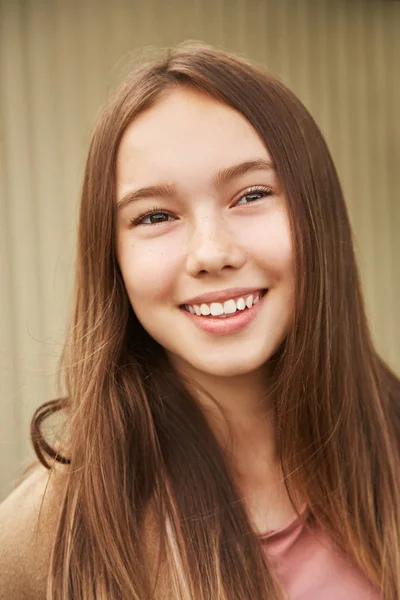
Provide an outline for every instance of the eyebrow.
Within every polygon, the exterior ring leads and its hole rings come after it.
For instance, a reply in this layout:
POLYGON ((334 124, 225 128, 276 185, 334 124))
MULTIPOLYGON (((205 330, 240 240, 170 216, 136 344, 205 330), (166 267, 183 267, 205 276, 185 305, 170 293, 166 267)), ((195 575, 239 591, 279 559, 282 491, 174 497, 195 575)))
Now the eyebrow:
MULTIPOLYGON (((219 170, 213 179, 214 187, 220 187, 241 176, 251 171, 260 170, 274 171, 273 163, 265 159, 250 160, 219 170)), ((175 185, 169 184, 162 184, 158 185, 147 186, 139 189, 127 192, 117 203, 117 210, 119 211, 126 206, 137 200, 153 197, 172 197, 177 194, 175 185)))

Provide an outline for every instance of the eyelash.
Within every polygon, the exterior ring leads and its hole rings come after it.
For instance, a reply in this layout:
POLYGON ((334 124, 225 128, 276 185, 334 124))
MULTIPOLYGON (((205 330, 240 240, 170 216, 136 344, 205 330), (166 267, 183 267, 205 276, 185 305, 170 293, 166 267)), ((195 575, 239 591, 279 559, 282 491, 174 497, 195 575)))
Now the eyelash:
MULTIPOLYGON (((154 223, 142 223, 145 219, 152 216, 156 214, 162 214, 167 216, 171 216, 169 212, 157 206, 153 206, 151 210, 143 213, 134 218, 129 219, 131 223, 134 227, 141 226, 153 226, 161 224, 168 222, 169 221, 161 221, 154 223)), ((238 202, 247 196, 258 193, 265 194, 261 197, 272 195, 273 191, 271 188, 263 186, 254 186, 250 188, 243 193, 238 200, 238 202)), ((258 198, 254 201, 248 204, 252 204, 262 198, 258 198)))

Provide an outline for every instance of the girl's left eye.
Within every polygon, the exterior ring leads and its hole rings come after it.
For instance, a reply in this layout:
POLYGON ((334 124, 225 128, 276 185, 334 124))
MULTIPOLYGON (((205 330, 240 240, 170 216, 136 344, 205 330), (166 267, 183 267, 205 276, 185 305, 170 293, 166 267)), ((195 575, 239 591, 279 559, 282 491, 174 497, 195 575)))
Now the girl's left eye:
MULTIPOLYGON (((133 226, 148 225, 152 226, 164 223, 168 221, 168 217, 173 217, 170 213, 160 207, 154 206, 151 210, 141 214, 137 217, 129 220, 133 226)), ((254 203, 266 196, 272 195, 273 191, 271 188, 263 186, 254 186, 246 191, 240 197, 236 205, 244 199, 248 199, 245 205, 254 203)))
POLYGON ((253 186, 253 187, 245 191, 246 192, 240 196, 238 203, 245 198, 250 198, 250 202, 245 203, 247 204, 255 202, 263 197, 268 196, 273 194, 273 190, 271 188, 262 186, 253 186))

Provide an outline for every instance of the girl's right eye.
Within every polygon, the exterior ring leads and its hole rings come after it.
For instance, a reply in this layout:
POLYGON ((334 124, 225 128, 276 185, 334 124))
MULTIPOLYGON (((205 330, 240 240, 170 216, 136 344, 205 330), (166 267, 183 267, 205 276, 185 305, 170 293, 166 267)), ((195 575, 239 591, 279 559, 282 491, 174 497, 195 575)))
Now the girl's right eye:
POLYGON ((150 220, 154 217, 159 216, 166 217, 173 216, 162 208, 155 206, 149 211, 147 211, 130 220, 131 223, 134 227, 142 225, 147 226, 152 226, 163 223, 168 220, 163 218, 161 219, 157 219, 152 222, 145 222, 146 220, 150 220))

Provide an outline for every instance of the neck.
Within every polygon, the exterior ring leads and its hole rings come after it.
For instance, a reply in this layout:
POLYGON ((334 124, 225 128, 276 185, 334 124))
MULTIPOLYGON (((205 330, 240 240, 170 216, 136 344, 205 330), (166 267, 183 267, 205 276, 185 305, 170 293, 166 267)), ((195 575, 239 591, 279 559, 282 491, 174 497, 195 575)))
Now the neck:
POLYGON ((282 526, 293 514, 293 507, 287 493, 276 448, 276 435, 273 406, 268 393, 268 369, 264 366, 255 372, 233 377, 218 377, 196 372, 187 365, 183 365, 173 360, 174 369, 184 378, 185 384, 200 404, 208 422, 225 453, 241 497, 245 502, 254 525, 259 532, 282 526))
POLYGON ((256 371, 232 377, 219 377, 208 374, 199 373, 186 364, 182 365, 175 359, 170 358, 174 368, 183 376, 191 392, 198 400, 208 421, 223 449, 234 457, 237 464, 240 456, 246 462, 256 460, 273 465, 276 461, 276 454, 275 431, 272 405, 267 392, 268 384, 268 370, 265 365, 256 371))

